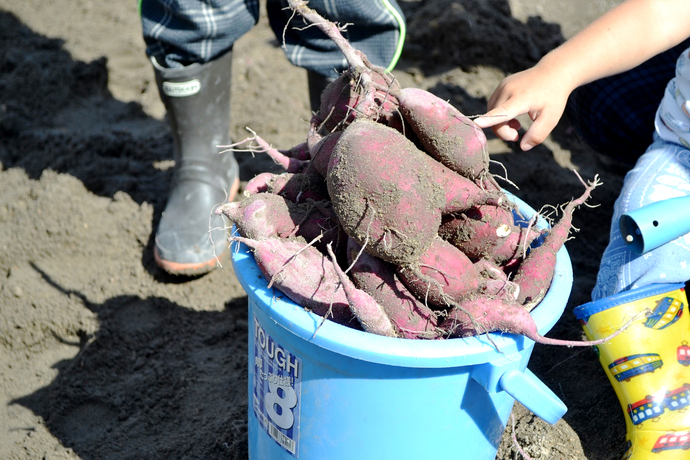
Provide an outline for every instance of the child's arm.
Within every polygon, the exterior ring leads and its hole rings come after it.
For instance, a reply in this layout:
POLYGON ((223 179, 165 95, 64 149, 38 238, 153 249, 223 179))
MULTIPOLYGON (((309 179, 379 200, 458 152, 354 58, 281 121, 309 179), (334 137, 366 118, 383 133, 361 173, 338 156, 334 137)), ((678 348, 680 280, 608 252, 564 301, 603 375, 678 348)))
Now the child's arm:
POLYGON ((520 124, 515 118, 527 113, 533 121, 520 143, 522 150, 528 150, 544 141, 562 117, 569 94, 578 86, 631 69, 652 57, 676 45, 690 36, 690 0, 627 0, 598 19, 572 38, 545 56, 532 68, 510 76, 503 80, 488 101, 488 113, 474 121, 483 128, 491 127, 500 138, 509 141, 517 141, 520 124))

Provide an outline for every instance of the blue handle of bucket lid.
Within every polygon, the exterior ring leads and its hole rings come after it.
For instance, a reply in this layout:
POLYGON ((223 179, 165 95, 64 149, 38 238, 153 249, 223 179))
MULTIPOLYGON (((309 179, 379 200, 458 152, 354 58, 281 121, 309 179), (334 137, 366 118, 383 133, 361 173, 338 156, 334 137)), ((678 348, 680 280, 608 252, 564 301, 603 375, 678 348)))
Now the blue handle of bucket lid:
POLYGON ((537 377, 528 369, 521 371, 517 369, 511 369, 504 373, 500 380, 500 387, 515 399, 536 415, 551 424, 555 424, 567 411, 566 405, 537 377))

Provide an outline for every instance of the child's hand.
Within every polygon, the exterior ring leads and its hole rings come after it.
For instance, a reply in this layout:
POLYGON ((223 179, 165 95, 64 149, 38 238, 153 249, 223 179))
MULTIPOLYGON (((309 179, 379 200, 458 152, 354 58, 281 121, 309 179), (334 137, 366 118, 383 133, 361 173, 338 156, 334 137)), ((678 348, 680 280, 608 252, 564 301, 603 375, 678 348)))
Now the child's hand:
POLYGON ((570 93, 577 87, 599 79, 629 70, 690 37, 687 20, 690 14, 690 2, 686 0, 625 0, 564 43, 544 56, 534 68, 510 76, 503 80, 488 101, 488 113, 474 121, 482 128, 491 127, 498 136, 507 141, 517 141, 520 124, 515 118, 526 113, 533 122, 524 135, 520 145, 523 150, 528 150, 544 141, 559 121, 564 111, 570 93))
POLYGON ((572 89, 562 78, 557 69, 553 72, 546 66, 538 65, 530 69, 511 75, 502 81, 488 100, 488 112, 474 121, 482 128, 492 127, 497 136, 506 141, 519 141, 518 131, 522 126, 516 118, 520 115, 527 114, 533 122, 524 135, 520 143, 522 150, 526 151, 543 142, 555 127, 563 114, 568 97, 572 89))

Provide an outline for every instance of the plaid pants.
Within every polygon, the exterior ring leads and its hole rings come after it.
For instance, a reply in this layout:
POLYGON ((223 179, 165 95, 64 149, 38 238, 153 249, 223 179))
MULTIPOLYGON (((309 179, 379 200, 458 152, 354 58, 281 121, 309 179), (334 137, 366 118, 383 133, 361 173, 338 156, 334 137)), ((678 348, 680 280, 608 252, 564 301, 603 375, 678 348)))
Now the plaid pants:
MULTIPOLYGON (((140 0, 139 7, 142 21, 143 33, 148 55, 155 58, 161 65, 172 68, 211 61, 231 50, 235 41, 251 29, 259 20, 259 0, 140 0)), ((403 14, 395 0, 309 0, 309 6, 331 21, 348 25, 344 35, 354 47, 365 53, 373 64, 390 69, 395 65, 402 49, 405 33, 405 20, 403 14)), ((287 57, 293 64, 329 77, 345 70, 347 63, 335 44, 315 27, 304 28, 305 23, 287 8, 287 0, 265 0, 269 21, 278 41, 285 44, 287 57)))

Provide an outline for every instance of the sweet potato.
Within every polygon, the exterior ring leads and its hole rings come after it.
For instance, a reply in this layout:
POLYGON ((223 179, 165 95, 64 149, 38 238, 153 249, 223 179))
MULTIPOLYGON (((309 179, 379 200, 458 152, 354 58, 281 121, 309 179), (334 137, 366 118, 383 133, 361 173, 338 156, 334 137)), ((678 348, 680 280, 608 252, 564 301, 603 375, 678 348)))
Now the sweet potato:
POLYGON ((292 158, 299 161, 306 161, 310 160, 311 156, 310 155, 308 143, 305 141, 298 144, 287 150, 278 150, 288 158, 292 158))
POLYGON ((259 147, 261 152, 268 154, 275 163, 283 168, 287 173, 296 173, 303 172, 309 167, 310 161, 309 157, 302 152, 306 145, 300 144, 292 149, 287 151, 283 150, 279 150, 270 145, 267 141, 256 134, 252 139, 259 147))
MULTIPOLYGON (((324 136, 318 136, 318 141, 314 142, 310 148, 311 162, 311 168, 325 178, 327 176, 333 150, 335 147, 343 131, 337 131, 324 136)), ((310 141, 316 137, 317 136, 311 136, 310 141)))
POLYGON ((249 195, 253 195, 259 193, 272 193, 272 183, 276 175, 275 173, 266 172, 258 174, 248 181, 244 188, 244 194, 248 196, 249 195))
POLYGON ((500 206, 482 205, 471 208, 464 212, 445 215, 439 228, 439 235, 447 241, 462 251, 469 257, 476 260, 485 259, 490 260, 499 265, 508 263, 512 260, 521 258, 533 241, 543 233, 533 227, 527 228, 514 224, 513 212, 500 206))
POLYGON ((319 111, 313 117, 311 123, 313 131, 317 132, 325 130, 329 132, 343 128, 356 119, 362 118, 394 124, 401 122, 395 95, 399 89, 399 85, 394 76, 381 67, 371 64, 363 53, 355 49, 341 33, 341 26, 329 21, 307 6, 308 2, 299 0, 288 0, 288 4, 293 11, 300 15, 308 26, 316 27, 334 43, 343 54, 348 65, 347 69, 333 82, 325 88, 321 95, 319 111))
POLYGON ((316 173, 307 171, 303 173, 284 173, 280 174, 266 173, 262 173, 249 180, 245 188, 245 193, 252 195, 258 193, 270 193, 280 195, 293 202, 299 203, 311 200, 321 201, 330 200, 325 180, 322 176, 316 173))
POLYGON ((242 200, 226 203, 217 207, 214 213, 223 215, 236 225, 238 231, 243 237, 254 239, 262 239, 274 236, 286 238, 295 235, 297 225, 295 219, 290 211, 288 202, 285 198, 269 193, 258 193, 242 200))
POLYGON ((461 251, 438 236, 429 247, 420 257, 417 262, 407 265, 398 266, 397 273, 399 277, 405 285, 418 299, 437 307, 445 307, 468 296, 479 294, 497 296, 514 302, 519 292, 519 286, 508 280, 507 275, 496 265, 484 259, 474 263, 461 251))
POLYGON ((290 201, 281 196, 268 193, 261 193, 251 196, 241 201, 227 203, 218 207, 215 213, 224 215, 235 224, 240 235, 244 237, 258 240, 272 237, 289 238, 301 237, 307 243, 320 237, 319 241, 315 242, 315 246, 325 254, 326 243, 333 243, 338 249, 338 253, 343 252, 347 241, 347 236, 342 230, 329 202, 314 202, 299 204, 290 201))
POLYGON ((396 274, 395 266, 365 252, 354 240, 350 239, 347 245, 347 259, 351 267, 349 274, 356 286, 371 296, 384 310, 399 333, 401 337, 413 339, 432 339, 438 337, 436 313, 412 294, 400 280, 396 274))
POLYGON ((414 131, 426 152, 450 169, 473 180, 482 178, 488 174, 489 162, 489 157, 486 138, 484 132, 475 123, 446 101, 425 90, 417 88, 404 88, 396 94, 402 114, 414 131))
POLYGON ((447 299, 460 299, 471 293, 478 292, 482 283, 482 278, 480 273, 472 262, 466 255, 449 243, 437 236, 432 241, 427 250, 423 252, 415 262, 398 266, 397 274, 410 291, 420 299, 434 305, 444 307, 448 305, 447 299))
POLYGON ((378 123, 363 119, 356 121, 346 128, 338 141, 332 154, 327 179, 328 190, 336 213, 347 234, 374 255, 396 265, 410 265, 432 244, 440 225, 442 213, 464 210, 476 205, 491 202, 500 202, 502 198, 497 194, 483 190, 469 180, 450 170, 416 148, 414 144, 395 130, 378 123))
POLYGON ((358 319, 364 330, 374 334, 392 337, 397 337, 398 334, 386 312, 369 294, 357 288, 340 267, 330 245, 328 245, 327 250, 333 264, 334 269, 341 282, 351 310, 358 319))
POLYGON ((257 265, 269 282, 269 286, 274 286, 297 304, 321 316, 329 318, 338 323, 358 328, 358 323, 351 311, 344 291, 340 287, 339 278, 330 259, 315 248, 305 243, 273 237, 259 240, 234 236, 229 239, 245 244, 252 249, 257 265))
POLYGON ((329 132, 346 126, 357 118, 362 117, 388 124, 400 119, 397 113, 397 100, 394 95, 400 88, 397 82, 382 69, 374 66, 365 61, 366 65, 365 71, 371 79, 370 85, 372 90, 368 91, 361 78, 361 69, 350 68, 334 81, 327 86, 321 95, 319 112, 316 114, 314 122, 320 125, 329 132))
POLYGON ((621 328, 609 336, 601 339, 590 341, 576 341, 547 338, 539 334, 536 324, 529 311, 516 302, 508 302, 503 299, 493 298, 489 296, 480 296, 462 300, 452 308, 440 326, 440 328, 446 332, 448 337, 468 337, 497 331, 523 335, 538 343, 550 345, 577 346, 592 346, 604 343, 622 332, 637 318, 631 319, 621 328))
POLYGON ((481 294, 505 299, 511 301, 515 301, 518 297, 520 290, 519 285, 510 280, 503 266, 499 266, 490 260, 484 259, 480 259, 474 263, 475 269, 480 273, 482 280, 480 290, 481 294))
POLYGON ((240 233, 253 234, 258 240, 237 239, 253 247, 258 264, 276 286, 297 303, 322 314, 332 309, 340 321, 354 321, 367 332, 394 337, 433 338, 475 335, 493 331, 506 331, 524 335, 538 342, 567 345, 591 345, 601 342, 575 342, 546 339, 540 335, 528 311, 547 292, 554 270, 556 253, 569 234, 573 204, 566 207, 566 216, 549 234, 541 247, 530 249, 527 261, 521 261, 527 245, 542 234, 532 229, 523 229, 513 221, 513 208, 488 170, 489 160, 483 131, 450 104, 421 89, 400 89, 393 76, 370 64, 364 55, 350 46, 338 27, 308 8, 305 1, 287 0, 291 8, 334 41, 344 54, 349 68, 322 93, 321 107, 311 120, 306 142, 287 151, 275 149, 256 135, 253 140, 291 175, 257 177, 247 187, 255 196, 277 194, 288 198, 277 212, 268 199, 221 207, 231 219, 241 220, 240 233), (323 227, 340 236, 335 241, 351 240, 350 261, 337 257, 330 242, 324 245, 323 227), (302 181, 325 178, 328 200, 314 200, 302 181), (346 264, 351 265, 350 278, 341 268, 346 264))
POLYGON ((601 184, 597 175, 593 181, 585 185, 585 191, 579 198, 572 201, 564 207, 563 215, 557 224, 553 226, 541 245, 531 250, 523 262, 517 268, 514 280, 520 287, 520 294, 517 300, 529 309, 533 308, 546 294, 553 278, 556 264, 556 255, 568 238, 572 227, 572 215, 575 209, 586 202, 594 188, 601 184))

